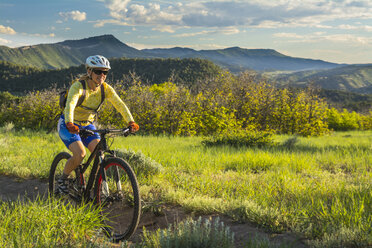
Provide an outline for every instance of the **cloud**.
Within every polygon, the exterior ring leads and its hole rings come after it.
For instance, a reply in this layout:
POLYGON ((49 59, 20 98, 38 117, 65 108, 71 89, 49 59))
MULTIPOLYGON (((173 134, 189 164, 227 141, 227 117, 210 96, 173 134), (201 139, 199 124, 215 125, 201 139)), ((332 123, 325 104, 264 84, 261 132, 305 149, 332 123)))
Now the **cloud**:
POLYGON ((173 26, 161 25, 160 25, 156 27, 151 30, 157 31, 170 33, 174 33, 175 32, 174 28, 171 27, 173 26))
POLYGON ((219 29, 213 30, 208 30, 210 31, 205 30, 198 32, 189 33, 185 33, 174 35, 174 37, 182 38, 187 37, 191 37, 203 35, 219 34, 223 34, 228 35, 236 34, 240 33, 240 30, 236 28, 232 27, 228 27, 226 28, 219 29))
POLYGON ((110 15, 114 18, 117 19, 121 19, 122 16, 126 16, 125 15, 127 12, 128 11, 127 6, 129 4, 130 0, 106 0, 104 1, 107 7, 108 7, 110 11, 110 15))
POLYGON ((85 12, 81 12, 77 10, 73 10, 75 11, 65 12, 59 12, 59 15, 64 18, 65 22, 66 21, 69 19, 71 19, 77 21, 82 21, 86 20, 86 14, 85 12))
POLYGON ((2 38, 1 38, 0 39, 0 44, 7 45, 13 42, 10 41, 2 38))
POLYGON ((369 32, 372 32, 372 26, 368 25, 352 25, 346 24, 342 24, 336 27, 339 29, 344 30, 361 30, 369 32))
MULTIPOLYGON (((151 43, 147 44, 133 43, 127 43, 128 46, 134 47, 137 49, 143 49, 162 48, 171 48, 178 47, 181 45, 177 44, 157 44, 151 43)), ((186 48, 189 48, 197 50, 206 49, 222 49, 227 47, 216 44, 209 43, 207 44, 196 44, 198 45, 193 44, 187 45, 188 44, 184 44, 180 47, 186 48)))
POLYGON ((2 25, 0 25, 0 33, 4 34, 8 34, 12 35, 16 34, 15 30, 10 27, 6 27, 2 25))
POLYGON ((353 46, 367 45, 372 44, 372 38, 363 36, 348 34, 328 34, 324 32, 315 32, 310 34, 302 35, 294 33, 279 33, 273 34, 274 37, 281 38, 285 38, 285 42, 298 43, 308 43, 325 42, 340 43, 347 44, 353 46))
POLYGON ((184 3, 170 2, 169 1, 157 3, 139 4, 140 0, 133 3, 129 0, 101 0, 109 10, 112 18, 128 25, 155 25, 157 30, 161 30, 160 26, 173 27, 171 29, 187 27, 257 27, 265 23, 271 23, 273 27, 284 25, 291 27, 306 26, 320 26, 328 27, 324 22, 336 20, 361 19, 372 20, 372 2, 368 0, 340 0, 336 1, 322 0, 275 0, 277 1, 267 0, 235 1, 234 0, 216 1, 188 1, 184 3))

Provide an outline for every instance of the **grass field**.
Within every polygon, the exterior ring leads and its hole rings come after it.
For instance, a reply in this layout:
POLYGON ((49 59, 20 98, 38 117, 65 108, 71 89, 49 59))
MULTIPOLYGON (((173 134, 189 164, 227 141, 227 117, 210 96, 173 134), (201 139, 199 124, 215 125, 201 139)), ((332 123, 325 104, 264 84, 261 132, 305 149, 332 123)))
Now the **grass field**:
MULTIPOLYGON (((115 138, 112 148, 122 150, 130 149, 138 154, 142 154, 161 164, 163 168, 160 172, 151 176, 139 176, 142 196, 147 201, 160 201, 171 204, 179 204, 188 210, 203 213, 224 213, 240 221, 251 222, 272 232, 291 231, 309 239, 309 245, 316 247, 366 247, 372 244, 372 130, 362 132, 346 132, 334 133, 328 136, 307 138, 286 136, 275 136, 276 145, 262 148, 235 148, 227 146, 207 147, 202 144, 202 137, 170 137, 136 136, 126 138, 120 137, 115 138)), ((24 177, 47 178, 52 159, 59 151, 66 150, 56 133, 21 131, 11 131, 9 127, 5 127, 0 130, 0 174, 24 177)))

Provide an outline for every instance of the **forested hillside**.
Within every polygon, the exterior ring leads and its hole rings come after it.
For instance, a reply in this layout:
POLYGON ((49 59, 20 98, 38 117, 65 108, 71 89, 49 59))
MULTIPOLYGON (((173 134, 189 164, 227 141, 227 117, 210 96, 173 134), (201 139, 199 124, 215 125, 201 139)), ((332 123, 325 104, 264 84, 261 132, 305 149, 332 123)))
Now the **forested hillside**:
POLYGON ((364 65, 353 65, 345 66, 338 68, 326 70, 320 70, 306 71, 268 76, 281 85, 289 85, 299 87, 306 85, 310 83, 318 86, 324 89, 341 90, 350 91, 360 93, 372 93, 372 64, 368 64, 364 65))
MULTIPOLYGON (((129 77, 136 77, 144 83, 149 84, 162 83, 170 79, 177 84, 187 85, 191 87, 193 83, 200 83, 212 77, 217 76, 222 69, 209 61, 198 59, 122 59, 111 59, 111 65, 112 69, 107 77, 108 81, 112 83, 116 83, 122 81, 129 77)), ((0 91, 7 91, 15 93, 20 93, 35 90, 40 90, 54 86, 58 88, 63 87, 71 82, 71 80, 86 71, 84 65, 76 66, 64 69, 50 70, 41 70, 33 68, 20 66, 4 62, 0 62, 0 75, 2 75, 0 82, 0 91)))
POLYGON ((334 107, 338 109, 347 109, 350 111, 355 111, 359 113, 369 113, 372 109, 372 94, 363 94, 346 91, 322 89, 321 89, 319 91, 319 96, 325 99, 330 106, 330 107, 334 107))

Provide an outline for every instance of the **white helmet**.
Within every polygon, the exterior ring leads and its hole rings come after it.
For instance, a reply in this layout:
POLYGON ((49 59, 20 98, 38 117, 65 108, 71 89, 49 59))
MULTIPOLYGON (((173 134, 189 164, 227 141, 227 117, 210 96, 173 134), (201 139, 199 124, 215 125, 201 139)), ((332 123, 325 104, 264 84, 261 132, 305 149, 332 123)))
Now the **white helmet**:
POLYGON ((109 61, 104 57, 100 55, 95 55, 93 56, 89 56, 86 60, 86 68, 102 68, 111 69, 109 61))

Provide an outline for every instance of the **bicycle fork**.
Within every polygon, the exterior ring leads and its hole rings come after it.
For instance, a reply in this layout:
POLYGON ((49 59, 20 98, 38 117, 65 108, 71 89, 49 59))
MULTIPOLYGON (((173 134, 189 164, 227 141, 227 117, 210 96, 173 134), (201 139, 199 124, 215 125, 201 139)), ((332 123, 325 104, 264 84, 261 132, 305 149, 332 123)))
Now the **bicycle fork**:
MULTIPOLYGON (((102 194, 109 196, 110 195, 110 191, 109 186, 107 180, 108 179, 105 168, 103 167, 101 167, 102 183, 101 181, 102 187, 102 194)), ((114 166, 112 171, 114 180, 116 185, 116 190, 117 188, 118 193, 122 191, 122 188, 120 178, 120 174, 117 166, 114 166)), ((113 193, 112 191, 111 193, 113 193)))

